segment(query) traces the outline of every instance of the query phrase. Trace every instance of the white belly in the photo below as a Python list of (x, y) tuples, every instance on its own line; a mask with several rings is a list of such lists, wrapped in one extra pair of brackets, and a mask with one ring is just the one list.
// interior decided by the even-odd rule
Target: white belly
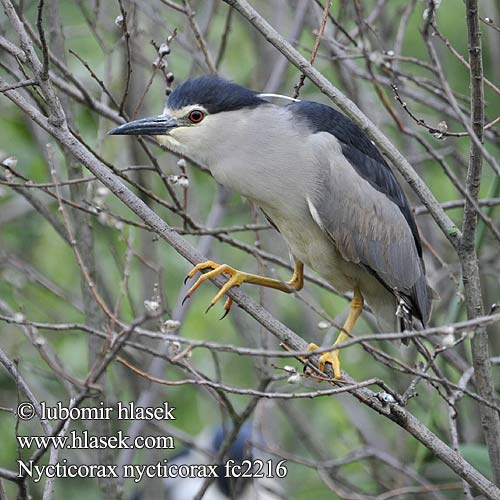
[(395, 315), (396, 303), (394, 296), (373, 276), (360, 265), (343, 259), (337, 250), (332, 240), (321, 230), (308, 213), (295, 214), (296, 216), (281, 217), (279, 212), (270, 208), (264, 208), (266, 212), (278, 228), (281, 234), (288, 244), (291, 252), (294, 256), (321, 276), (341, 293), (353, 291), (354, 287), (358, 287), (367, 303), (372, 309), (382, 331), (391, 332), (398, 331), (399, 325)]
[(278, 211), (266, 208), (265, 211), (277, 227), (290, 248), (290, 252), (298, 259), (316, 272), (335, 287), (340, 292), (352, 291), (353, 287), (357, 285), (356, 275), (358, 266), (345, 260), (340, 256), (331, 240), (320, 229), (309, 214), (305, 212), (297, 217), (281, 217)]

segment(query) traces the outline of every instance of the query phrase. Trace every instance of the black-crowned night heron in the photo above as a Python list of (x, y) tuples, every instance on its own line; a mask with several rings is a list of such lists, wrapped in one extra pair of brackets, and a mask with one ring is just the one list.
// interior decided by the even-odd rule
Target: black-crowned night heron
[[(186, 81), (169, 96), (163, 115), (130, 122), (112, 130), (111, 134), (151, 135), (180, 155), (186, 154), (206, 164), (217, 181), (256, 203), (285, 239), (295, 262), (293, 277), (287, 282), (247, 273), (210, 261), (198, 265), (187, 275), (191, 279), (197, 272), (209, 269), (188, 292), (188, 297), (206, 280), (219, 274), (229, 274), (229, 279), (211, 301), (212, 306), (233, 286), (251, 283), (290, 293), (302, 289), (304, 264), (309, 266), (342, 292), (353, 291), (349, 315), (335, 343), (344, 341), (353, 328), (366, 300), (376, 317), (381, 330), (395, 332), (417, 319), (425, 326), (431, 311), (431, 293), (426, 281), (421, 244), (416, 224), (405, 194), (384, 158), (362, 130), (342, 114), (326, 105), (307, 101), (297, 101), (284, 106), (274, 105), (263, 95), (218, 77), (206, 76)], [(321, 355), (320, 369), (331, 362), (336, 379), (341, 377), (338, 349)], [(226, 311), (232, 302), (228, 299), (225, 305)]]

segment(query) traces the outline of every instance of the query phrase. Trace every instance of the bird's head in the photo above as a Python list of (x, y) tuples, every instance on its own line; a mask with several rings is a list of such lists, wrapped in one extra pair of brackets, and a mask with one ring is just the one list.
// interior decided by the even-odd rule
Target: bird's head
[(159, 143), (165, 145), (176, 152), (189, 155), (207, 162), (215, 146), (219, 143), (236, 127), (241, 127), (245, 119), (245, 112), (267, 103), (258, 93), (219, 77), (213, 76), (203, 76), (198, 78), (188, 80), (176, 88), (168, 98), (165, 109), (161, 115), (132, 121), (124, 124), (110, 131), (110, 135), (144, 135), (155, 136)]

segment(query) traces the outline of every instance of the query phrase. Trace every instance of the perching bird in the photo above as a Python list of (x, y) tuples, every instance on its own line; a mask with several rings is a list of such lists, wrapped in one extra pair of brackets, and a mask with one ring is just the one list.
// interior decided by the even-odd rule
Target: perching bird
[[(308, 265), (341, 292), (354, 291), (349, 315), (335, 343), (344, 342), (360, 315), (364, 299), (374, 312), (381, 330), (393, 332), (410, 325), (415, 318), (425, 327), (431, 311), (431, 291), (427, 284), (418, 229), (405, 194), (387, 163), (373, 143), (357, 125), (330, 106), (308, 101), (296, 101), (282, 107), (269, 102), (268, 97), (218, 77), (205, 76), (183, 82), (169, 97), (163, 114), (127, 123), (109, 132), (115, 135), (150, 135), (180, 155), (186, 154), (206, 164), (217, 181), (256, 203), (271, 223), (285, 239), (295, 260), (293, 278), (286, 282), (247, 273), (210, 261), (198, 265), (188, 274), (189, 279), (201, 270), (209, 269), (188, 292), (189, 296), (207, 279), (219, 274), (229, 274), (229, 279), (211, 301), (212, 306), (232, 286), (251, 283), (291, 293), (303, 287), (303, 266)], [(331, 362), (336, 379), (341, 377), (338, 349), (320, 355), (320, 370)], [(228, 310), (232, 302), (228, 299), (224, 307)]]

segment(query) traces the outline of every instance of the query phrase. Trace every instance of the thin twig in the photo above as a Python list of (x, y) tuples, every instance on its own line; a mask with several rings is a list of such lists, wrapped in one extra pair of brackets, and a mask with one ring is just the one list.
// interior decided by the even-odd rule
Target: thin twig
[(45, 37), (45, 32), (43, 26), (43, 18), (44, 0), (39, 0), (37, 11), (37, 19), (36, 23), (39, 35), (42, 48), (42, 57), (43, 63), (42, 70), (40, 74), (40, 78), (46, 81), (49, 77), (49, 61), (48, 48), (47, 43)]
[[(317, 53), (319, 49), (321, 41), (326, 25), (328, 19), (328, 15), (331, 7), (331, 0), (325, 0), (325, 3), (319, 29), (316, 38), (309, 60), (309, 62), (312, 66), (316, 58)], [(305, 81), (306, 76), (303, 72), (299, 78), (299, 79), (294, 88), (293, 98), (297, 99), (300, 95), (300, 91)]]

